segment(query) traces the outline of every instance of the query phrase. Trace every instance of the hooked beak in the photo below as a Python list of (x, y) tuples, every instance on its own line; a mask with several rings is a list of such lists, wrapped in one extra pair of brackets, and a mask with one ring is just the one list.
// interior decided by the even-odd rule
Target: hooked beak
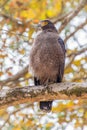
[(33, 28), (40, 29), (41, 29), (41, 23), (40, 22), (36, 24), (33, 24)]
[(41, 28), (41, 24), (39, 22), (37, 25), (38, 28)]
[(40, 29), (41, 28), (41, 24), (40, 23), (38, 24), (33, 24), (33, 28), (39, 29), (38, 28)]

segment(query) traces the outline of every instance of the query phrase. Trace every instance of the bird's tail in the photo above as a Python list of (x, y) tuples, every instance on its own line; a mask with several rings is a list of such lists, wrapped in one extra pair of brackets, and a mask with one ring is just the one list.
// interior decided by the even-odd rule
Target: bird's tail
[[(41, 101), (40, 104), (40, 109), (47, 112), (51, 111), (52, 107), (52, 102), (54, 101)], [(40, 85), (40, 80), (38, 80), (35, 76), (34, 78), (34, 84), (37, 85), (35, 86)]]
[(47, 112), (51, 111), (52, 107), (52, 101), (41, 101), (40, 104), (40, 109)]

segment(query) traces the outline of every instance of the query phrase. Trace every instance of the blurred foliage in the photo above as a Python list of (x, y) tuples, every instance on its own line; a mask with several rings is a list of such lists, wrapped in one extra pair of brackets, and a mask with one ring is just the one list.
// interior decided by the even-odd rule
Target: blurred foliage
[[(34, 26), (39, 20), (46, 19), (46, 18), (54, 21), (56, 27), (59, 28), (63, 19), (58, 21), (57, 18), (61, 18), (61, 16), (65, 18), (64, 16), (68, 13), (74, 11), (77, 7), (80, 2), (80, 0), (20, 0), (0, 0), (0, 81), (7, 79), (20, 71), (28, 64), (29, 58), (29, 51), (30, 51), (33, 40), (36, 35), (37, 31)], [(51, 113), (46, 113), (42, 112), (38, 109), (38, 105), (37, 103), (30, 105), (31, 104), (23, 105), (19, 105), (15, 107), (8, 107), (8, 108), (4, 110), (0, 110), (0, 125), (2, 130), (41, 130), (39, 129), (46, 130), (67, 130), (69, 126), (73, 126), (74, 130), (78, 130), (86, 128), (87, 130), (87, 102), (85, 101), (66, 101), (62, 100), (64, 101), (55, 101), (54, 104), (53, 108)], [(86, 52), (87, 46), (87, 25), (85, 24), (82, 28), (73, 35), (66, 40), (66, 48), (67, 52), (66, 57), (66, 66), (65, 70), (64, 81), (79, 81), (77, 82), (87, 81), (87, 50)], [(69, 36), (81, 23), (85, 21), (87, 14), (87, 6), (85, 6), (85, 8), (70, 22), (60, 34), (61, 37), (65, 40), (67, 36)], [(30, 73), (26, 73), (16, 81), (10, 84), (1, 85), (1, 88), (10, 87), (21, 87), (26, 85), (27, 86), (32, 83), (32, 76)]]

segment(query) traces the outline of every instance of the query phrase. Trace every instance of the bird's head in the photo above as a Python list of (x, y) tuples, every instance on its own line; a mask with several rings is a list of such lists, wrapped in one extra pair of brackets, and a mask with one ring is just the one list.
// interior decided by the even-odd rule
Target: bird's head
[(51, 29), (55, 29), (56, 31), (56, 29), (53, 23), (49, 20), (41, 20), (38, 25), (38, 28), (39, 26), (42, 30)]

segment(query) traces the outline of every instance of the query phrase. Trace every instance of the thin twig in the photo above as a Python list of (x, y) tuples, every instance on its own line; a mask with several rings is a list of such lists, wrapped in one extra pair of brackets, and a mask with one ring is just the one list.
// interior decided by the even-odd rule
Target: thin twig
[[(65, 69), (68, 69), (70, 66), (71, 65), (77, 55), (80, 55), (81, 53), (84, 53), (85, 51), (87, 51), (87, 47), (80, 50), (78, 52), (74, 52), (70, 54), (67, 57), (69, 57), (69, 58), (71, 57), (71, 59), (70, 61), (65, 68)], [(72, 57), (71, 56), (72, 56)]]
[(76, 31), (74, 31), (70, 34), (67, 36), (66, 37), (64, 40), (65, 44), (69, 38), (73, 36), (76, 32), (84, 27), (87, 23), (87, 19), (86, 18), (85, 22), (84, 22), (78, 26), (75, 30)]
[(1, 86), (7, 84), (7, 83), (15, 81), (22, 77), (22, 76), (28, 72), (28, 64), (27, 66), (16, 74), (9, 78), (5, 80), (1, 81), (0, 80), (0, 84)]
[(9, 0), (8, 0), (4, 1), (4, 2), (0, 7), (2, 10), (6, 4), (7, 4)]
[(71, 11), (66, 14), (64, 14), (52, 19), (52, 20), (54, 24), (60, 21), (62, 21), (72, 13), (72, 11)]
[(25, 105), (25, 106), (21, 108), (21, 107), (13, 112), (9, 114), (9, 115), (4, 123), (0, 128), (0, 130), (2, 129), (9, 120), (11, 115), (16, 113), (28, 107), (32, 106), (32, 104), (29, 104)]
[(82, 1), (84, 0), (82, 0), (80, 4), (78, 6), (72, 13), (73, 14), (71, 14), (63, 20), (63, 21), (58, 31), (58, 33), (62, 33), (61, 32), (70, 21), (79, 13), (82, 9), (83, 8), (87, 5), (87, 0)]
[(85, 53), (83, 52), (87, 51), (87, 47), (83, 48), (80, 50), (76, 52), (74, 52), (68, 55), (67, 57), (70, 57), (74, 55), (76, 56), (82, 54), (80, 53)]

